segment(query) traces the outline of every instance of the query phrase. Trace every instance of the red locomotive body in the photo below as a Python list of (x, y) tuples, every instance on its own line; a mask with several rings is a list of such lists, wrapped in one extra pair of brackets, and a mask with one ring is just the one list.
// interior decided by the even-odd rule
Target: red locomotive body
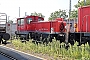
[(79, 45), (84, 44), (88, 42), (90, 45), (90, 6), (82, 6), (84, 7), (80, 7), (78, 10), (78, 21), (77, 25), (76, 23), (77, 27), (75, 27), (77, 31), (77, 32), (72, 33), (71, 31), (69, 34), (69, 39), (68, 39), (70, 43), (71, 41), (73, 45), (75, 40), (76, 41), (79, 42)]
[[(60, 36), (57, 35), (64, 33), (62, 32), (65, 32), (66, 21), (65, 23), (62, 18), (58, 18), (52, 21), (43, 21), (45, 20), (41, 17), (35, 16), (27, 16), (23, 18), (18, 18), (17, 21), (17, 33), (16, 34), (20, 35), (20, 38), (23, 39), (24, 37), (24, 39), (28, 38), (29, 40), (29, 34), (30, 36), (30, 37), (34, 39), (34, 40), (39, 39), (40, 39), (41, 36), (41, 34), (43, 39), (48, 37), (50, 34), (50, 37), (53, 37), (51, 38), (56, 37), (58, 39), (60, 39)], [(65, 35), (62, 36), (65, 37)], [(27, 38), (26, 36), (27, 34)]]
[(78, 32), (90, 32), (90, 6), (83, 6), (85, 7), (80, 7), (78, 10)]

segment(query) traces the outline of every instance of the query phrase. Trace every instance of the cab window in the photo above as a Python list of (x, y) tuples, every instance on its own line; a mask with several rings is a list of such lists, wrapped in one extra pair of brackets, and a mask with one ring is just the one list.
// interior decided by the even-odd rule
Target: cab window
[(32, 18), (28, 18), (27, 21), (27, 25), (28, 23), (29, 25), (32, 20)]
[(24, 25), (24, 19), (19, 19), (18, 22), (18, 26), (23, 25)]
[(24, 19), (21, 19), (21, 25), (24, 25)]
[(18, 26), (20, 26), (20, 20), (18, 20)]

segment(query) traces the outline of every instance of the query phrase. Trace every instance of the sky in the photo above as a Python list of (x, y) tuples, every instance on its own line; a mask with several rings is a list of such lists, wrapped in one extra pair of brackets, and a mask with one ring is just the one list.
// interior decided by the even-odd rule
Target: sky
[[(37, 13), (41, 13), (45, 16), (45, 20), (49, 20), (48, 19), (50, 15), (50, 13), (51, 13), (60, 9), (65, 10), (67, 10), (68, 12), (69, 8), (69, 0), (0, 0), (0, 12), (2, 13), (6, 13), (7, 15), (8, 17), (9, 15), (9, 20), (17, 21), (16, 20), (17, 17), (18, 19), (19, 15), (19, 6), (20, 8), (20, 17), (24, 17), (25, 16), (25, 12), (27, 12), (27, 15), (30, 15), (30, 13), (37, 12)], [(72, 0), (72, 11), (74, 9), (74, 5), (78, 3), (78, 0)]]

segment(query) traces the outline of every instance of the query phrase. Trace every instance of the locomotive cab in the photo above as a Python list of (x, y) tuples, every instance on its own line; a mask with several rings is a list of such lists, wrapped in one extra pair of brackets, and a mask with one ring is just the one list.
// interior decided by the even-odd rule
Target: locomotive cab
[(20, 31), (25, 31), (30, 30), (31, 25), (29, 25), (33, 23), (31, 22), (36, 22), (45, 20), (41, 17), (35, 16), (28, 16), (24, 18), (18, 18), (17, 21), (17, 30)]
[(33, 23), (37, 22), (45, 20), (44, 19), (44, 18), (36, 16), (27, 16), (23, 18), (18, 18), (17, 21), (17, 31), (14, 33), (17, 35), (19, 35), (21, 40), (24, 39), (25, 40), (29, 39), (29, 36), (30, 32), (35, 31), (36, 27), (36, 24)]

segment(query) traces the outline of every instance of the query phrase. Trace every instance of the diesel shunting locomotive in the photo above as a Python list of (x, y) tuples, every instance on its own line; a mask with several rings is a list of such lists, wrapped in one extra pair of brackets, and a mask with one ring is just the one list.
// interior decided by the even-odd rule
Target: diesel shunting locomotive
[(30, 38), (37, 42), (43, 41), (41, 42), (45, 42), (49, 43), (47, 42), (52, 42), (52, 40), (55, 36), (56, 40), (60, 40), (60, 42), (64, 42), (68, 41), (67, 42), (72, 44), (73, 46), (74, 42), (75, 41), (79, 42), (79, 45), (84, 44), (88, 42), (90, 45), (90, 6), (82, 6), (84, 7), (80, 7), (78, 10), (78, 18), (77, 22), (74, 23), (74, 30), (72, 33), (70, 30), (70, 26), (72, 26), (68, 23), (67, 25), (67, 22), (62, 19), (64, 18), (57, 18), (54, 20), (48, 21), (44, 21), (44, 18), (37, 16), (27, 16), (23, 18), (18, 18), (17, 21), (17, 31), (15, 32), (17, 36), (18, 34), (20, 38), (22, 40), (29, 40)]

